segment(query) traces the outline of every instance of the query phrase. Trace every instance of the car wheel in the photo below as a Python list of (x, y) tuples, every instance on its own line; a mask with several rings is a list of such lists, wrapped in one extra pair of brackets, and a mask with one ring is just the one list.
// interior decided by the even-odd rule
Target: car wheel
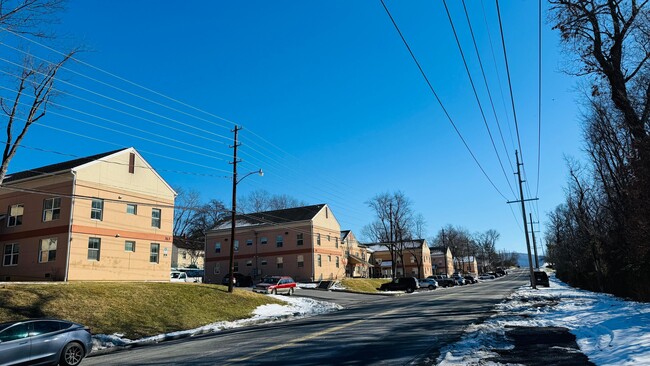
[(273, 295), (277, 295), (277, 289), (273, 289), (272, 292)]
[(432, 290), (436, 288), (432, 285), (429, 285), (428, 288), (430, 290)]
[(287, 294), (288, 296), (292, 296), (294, 292), (294, 289), (292, 288), (290, 288)]
[(63, 350), (61, 356), (60, 364), (66, 366), (75, 366), (80, 364), (85, 354), (84, 349), (82, 345), (76, 342), (71, 342), (66, 345)]
[(410, 287), (409, 286), (406, 290), (407, 293), (410, 293), (414, 292), (414, 289)]

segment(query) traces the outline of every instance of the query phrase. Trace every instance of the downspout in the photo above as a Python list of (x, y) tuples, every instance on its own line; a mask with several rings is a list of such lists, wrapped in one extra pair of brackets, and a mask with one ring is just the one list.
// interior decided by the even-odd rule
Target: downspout
[(68, 229), (68, 239), (67, 252), (65, 269), (65, 273), (64, 282), (68, 282), (69, 266), (70, 260), (70, 256), (72, 240), (72, 228), (74, 208), (76, 188), (76, 175), (75, 171), (71, 170), (73, 177), (73, 181), (72, 194), (70, 210), (70, 217)]
[(315, 241), (315, 237), (313, 221), (311, 223), (311, 237), (312, 257), (312, 261), (311, 259), (312, 265), (312, 276), (311, 281), (315, 281), (316, 278), (315, 273), (315, 265), (316, 257), (315, 248), (316, 246)]

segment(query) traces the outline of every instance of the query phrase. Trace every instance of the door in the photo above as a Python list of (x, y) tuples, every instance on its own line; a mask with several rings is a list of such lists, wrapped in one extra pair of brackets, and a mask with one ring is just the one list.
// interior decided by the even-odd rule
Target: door
[(30, 344), (28, 324), (23, 323), (19, 323), (0, 332), (0, 365), (11, 365), (21, 363), (28, 363), (30, 355)]
[(30, 362), (35, 363), (54, 362), (58, 361), (58, 357), (59, 351), (63, 348), (68, 334), (60, 331), (68, 324), (50, 320), (40, 320), (32, 322), (32, 327), (29, 334), (31, 343), (31, 355)]

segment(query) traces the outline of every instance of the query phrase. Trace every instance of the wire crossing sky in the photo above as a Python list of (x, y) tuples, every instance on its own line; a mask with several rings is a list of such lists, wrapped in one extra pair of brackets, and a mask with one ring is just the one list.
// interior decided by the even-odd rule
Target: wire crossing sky
[[(525, 252), (520, 215), (507, 205), (516, 181), (513, 165), (515, 149), (522, 148), (528, 172), (526, 194), (538, 193), (540, 200), (529, 206), (544, 231), (545, 214), (561, 202), (567, 174), (565, 156), (581, 157), (577, 80), (562, 73), (563, 61), (558, 36), (547, 23), (540, 26), (539, 1), (500, 2), (497, 14), (496, 2), (382, 1), (326, 1), (275, 3), (260, 1), (223, 2), (197, 1), (183, 7), (136, 1), (127, 7), (96, 0), (70, 2), (52, 29), (59, 36), (53, 40), (39, 40), (0, 29), (0, 97), (12, 101), (16, 85), (13, 81), (28, 52), (36, 62), (57, 62), (72, 46), (84, 49), (56, 75), (56, 96), (45, 117), (32, 127), (9, 169), (13, 172), (133, 145), (172, 186), (201, 192), (204, 202), (215, 197), (230, 206), (230, 161), (233, 125), (241, 125), (239, 154), (241, 174), (263, 168), (265, 177), (250, 177), (238, 186), (239, 198), (255, 189), (292, 196), (309, 204), (328, 203), (343, 229), (350, 229), (363, 239), (362, 228), (374, 219), (365, 202), (380, 193), (400, 190), (413, 201), (413, 209), (427, 220), (427, 239), (447, 224), (462, 226), (473, 232), (495, 229), (502, 234), (498, 248)], [(547, 4), (542, 3), (541, 19), (547, 19)], [(507, 50), (508, 70), (505, 64), (503, 44)]]

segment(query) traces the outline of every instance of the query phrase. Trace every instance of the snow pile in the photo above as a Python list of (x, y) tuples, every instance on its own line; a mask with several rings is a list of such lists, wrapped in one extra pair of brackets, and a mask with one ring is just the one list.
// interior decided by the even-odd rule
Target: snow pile
[(490, 357), (490, 350), (512, 347), (505, 338), (504, 326), (566, 327), (576, 336), (580, 349), (596, 365), (650, 365), (650, 304), (626, 301), (607, 294), (600, 294), (573, 288), (551, 276), (551, 287), (534, 290), (526, 286), (521, 287), (497, 307), (497, 314), (482, 324), (469, 326), (461, 341), (442, 350), (439, 365), (447, 366), (458, 365), (486, 365), (495, 364), (484, 358)]
[(274, 295), (267, 295), (286, 302), (286, 305), (272, 304), (262, 305), (256, 308), (253, 312), (253, 317), (235, 321), (227, 321), (217, 322), (193, 329), (157, 335), (136, 340), (132, 340), (123, 337), (123, 334), (104, 335), (104, 334), (93, 335), (93, 351), (101, 350), (118, 346), (138, 345), (150, 343), (155, 343), (166, 340), (181, 338), (247, 326), (277, 322), (316, 315), (340, 310), (344, 308), (337, 304), (329, 302), (313, 300), (308, 298), (290, 297)]
[(318, 284), (319, 283), (297, 283), (297, 287), (300, 288), (309, 289), (313, 289), (317, 288)]

